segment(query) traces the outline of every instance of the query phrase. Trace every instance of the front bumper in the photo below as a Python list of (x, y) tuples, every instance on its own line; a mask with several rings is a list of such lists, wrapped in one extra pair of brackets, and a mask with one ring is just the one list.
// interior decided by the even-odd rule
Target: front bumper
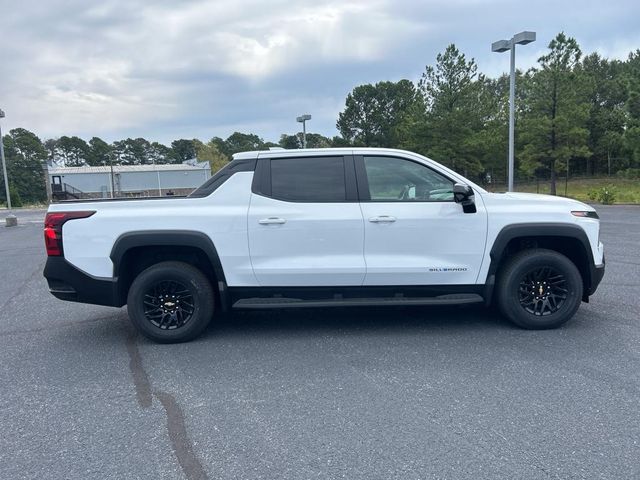
[(603, 278), (605, 273), (605, 264), (603, 258), (603, 264), (598, 266), (594, 266), (592, 269), (591, 278), (591, 285), (589, 291), (589, 295), (592, 295), (596, 290)]
[(588, 302), (589, 296), (593, 295), (597, 289), (603, 278), (605, 273), (605, 258), (603, 254), (601, 265), (592, 265), (590, 269), (590, 283), (585, 290), (583, 298), (584, 301)]

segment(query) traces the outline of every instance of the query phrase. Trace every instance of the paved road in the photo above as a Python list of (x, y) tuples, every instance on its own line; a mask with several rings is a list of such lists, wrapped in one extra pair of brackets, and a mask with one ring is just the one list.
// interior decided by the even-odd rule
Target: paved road
[(41, 212), (20, 213), (21, 226), (0, 231), (0, 479), (61, 479), (120, 478), (171, 479), (232, 478), (295, 479), (318, 478), (374, 479), (583, 478), (640, 478), (640, 207), (600, 207), (608, 261), (606, 278), (590, 304), (584, 304), (573, 321), (560, 330), (537, 332), (518, 330), (484, 308), (399, 308), (239, 314), (209, 329), (204, 337), (190, 344), (161, 346), (133, 336), (124, 310), (65, 303), (50, 297), (41, 273), (45, 261), (41, 236)]

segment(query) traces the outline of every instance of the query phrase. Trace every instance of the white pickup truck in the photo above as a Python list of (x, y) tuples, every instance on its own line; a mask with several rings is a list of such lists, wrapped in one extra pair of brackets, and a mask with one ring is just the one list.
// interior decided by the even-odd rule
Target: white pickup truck
[(349, 148), (246, 152), (240, 154), (188, 197), (176, 198), (65, 202), (49, 206), (44, 229), (48, 258), (44, 272), (51, 292), (59, 299), (119, 307), (127, 305), (130, 318), (140, 332), (159, 343), (192, 340), (204, 330), (216, 312), (240, 309), (382, 305), (441, 305), (495, 302), (506, 317), (521, 327), (536, 329), (557, 327), (567, 321), (594, 292), (604, 275), (604, 255), (598, 215), (591, 206), (566, 198), (520, 193), (490, 193), (444, 166), (415, 153), (391, 149)]

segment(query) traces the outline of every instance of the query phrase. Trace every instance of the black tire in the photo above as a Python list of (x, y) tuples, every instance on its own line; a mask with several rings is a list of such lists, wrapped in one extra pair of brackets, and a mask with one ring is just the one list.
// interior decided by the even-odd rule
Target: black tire
[(215, 302), (214, 292), (208, 279), (200, 270), (186, 263), (174, 261), (169, 261), (156, 264), (141, 272), (134, 280), (129, 290), (127, 302), (128, 314), (135, 328), (146, 337), (159, 343), (176, 343), (189, 341), (200, 335), (208, 325), (213, 315)]
[(562, 254), (548, 249), (533, 249), (520, 252), (509, 259), (499, 272), (497, 286), (498, 305), (502, 313), (516, 325), (529, 329), (546, 329), (557, 328), (573, 317), (580, 305), (583, 293), (583, 284), (581, 275), (574, 263)]

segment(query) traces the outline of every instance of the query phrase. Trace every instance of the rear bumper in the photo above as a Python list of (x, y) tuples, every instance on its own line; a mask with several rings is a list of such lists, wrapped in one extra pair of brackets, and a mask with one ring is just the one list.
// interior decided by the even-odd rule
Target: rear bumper
[(61, 300), (85, 303), (107, 306), (120, 307), (124, 304), (119, 297), (117, 279), (111, 279), (94, 277), (78, 269), (65, 260), (64, 257), (48, 257), (44, 270), (44, 276), (48, 283), (50, 293)]

